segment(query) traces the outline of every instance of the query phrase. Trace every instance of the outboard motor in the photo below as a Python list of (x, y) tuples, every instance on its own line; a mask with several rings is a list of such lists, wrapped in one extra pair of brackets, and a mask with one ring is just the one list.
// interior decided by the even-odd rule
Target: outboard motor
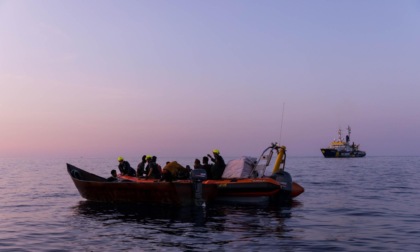
[(281, 192), (277, 195), (275, 200), (279, 200), (282, 201), (286, 199), (290, 199), (291, 194), (292, 190), (292, 178), (290, 174), (283, 169), (285, 169), (286, 157), (286, 147), (284, 146), (275, 146), (277, 147), (278, 155), (274, 166), (273, 169), (272, 175), (270, 177), (278, 181), (282, 188)]
[(191, 171), (191, 174), (190, 174), (193, 186), (193, 191), (195, 203), (196, 206), (204, 206), (203, 193), (202, 185), (202, 181), (206, 180), (207, 179), (207, 175), (205, 170), (203, 169), (195, 169)]
[(282, 188), (281, 193), (279, 193), (276, 197), (278, 198), (275, 200), (280, 200), (282, 201), (286, 199), (290, 199), (291, 194), (292, 190), (292, 179), (291, 175), (287, 172), (283, 170), (281, 170), (276, 173), (271, 175), (270, 177), (278, 181)]

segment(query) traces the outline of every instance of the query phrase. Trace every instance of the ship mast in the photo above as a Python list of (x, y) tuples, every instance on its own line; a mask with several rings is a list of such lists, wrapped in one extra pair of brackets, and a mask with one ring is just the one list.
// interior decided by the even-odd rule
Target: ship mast
[(341, 143), (343, 141), (341, 133), (341, 128), (339, 128), (338, 133), (339, 139), (338, 139)]
[(347, 127), (348, 134), (346, 136), (346, 143), (348, 144), (350, 142), (350, 138), (351, 130), (350, 126)]

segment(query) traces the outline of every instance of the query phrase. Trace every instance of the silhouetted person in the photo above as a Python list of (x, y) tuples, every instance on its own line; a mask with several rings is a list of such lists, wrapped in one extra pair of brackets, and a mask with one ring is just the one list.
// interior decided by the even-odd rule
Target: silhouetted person
[(194, 164), (194, 169), (202, 169), (203, 168), (199, 159), (195, 159)]
[(212, 166), (213, 165), (209, 164), (209, 158), (206, 156), (205, 155), (202, 159), (203, 165), (202, 163), (202, 168), (206, 171), (207, 175), (207, 179), (212, 179), (212, 177), (211, 170)]
[(119, 164), (118, 167), (122, 175), (126, 175), (135, 177), (136, 175), (136, 171), (130, 166), (129, 162), (124, 160), (124, 158), (120, 156), (117, 160), (118, 160)]
[(148, 156), (150, 155), (146, 156), (147, 165), (146, 169), (148, 172), (146, 176), (146, 179), (150, 178), (159, 179), (161, 178), (160, 173), (158, 169), (157, 165), (153, 160), (152, 156)]
[(152, 158), (153, 161), (156, 165), (158, 169), (160, 177), (162, 174), (162, 168), (157, 162), (157, 158), (158, 157), (154, 156)]
[(210, 154), (206, 155), (211, 159), (214, 164), (212, 166), (211, 171), (212, 179), (221, 179), (222, 177), (222, 175), (226, 166), (226, 165), (223, 158), (220, 154), (220, 152), (218, 149), (214, 149), (213, 152), (214, 157), (213, 158)]
[(118, 181), (117, 174), (116, 170), (112, 170), (111, 173), (111, 177), (107, 178), (107, 181), (111, 182)]
[(143, 155), (142, 158), (141, 162), (138, 164), (137, 169), (137, 177), (141, 177), (145, 176), (146, 172), (145, 168), (146, 164), (146, 155)]

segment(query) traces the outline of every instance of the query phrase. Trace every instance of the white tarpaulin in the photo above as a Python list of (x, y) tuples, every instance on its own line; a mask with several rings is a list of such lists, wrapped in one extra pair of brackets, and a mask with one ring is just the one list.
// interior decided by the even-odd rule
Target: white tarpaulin
[(252, 157), (245, 157), (245, 156), (238, 159), (232, 160), (227, 163), (226, 167), (222, 176), (222, 178), (248, 178), (250, 175), (253, 168), (256, 163), (257, 159)]

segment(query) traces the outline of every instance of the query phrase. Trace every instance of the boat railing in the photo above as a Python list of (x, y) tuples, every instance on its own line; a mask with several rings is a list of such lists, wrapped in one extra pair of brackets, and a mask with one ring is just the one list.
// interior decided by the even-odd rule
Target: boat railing
[[(275, 143), (271, 143), (271, 145), (264, 150), (258, 159), (250, 173), (249, 177), (256, 178), (260, 178), (265, 176), (265, 173), (267, 168), (270, 164), (273, 156), (274, 151), (276, 151), (277, 155), (279, 154), (282, 147), (277, 144), (277, 142), (273, 142)], [(280, 169), (284, 169), (284, 166)]]

